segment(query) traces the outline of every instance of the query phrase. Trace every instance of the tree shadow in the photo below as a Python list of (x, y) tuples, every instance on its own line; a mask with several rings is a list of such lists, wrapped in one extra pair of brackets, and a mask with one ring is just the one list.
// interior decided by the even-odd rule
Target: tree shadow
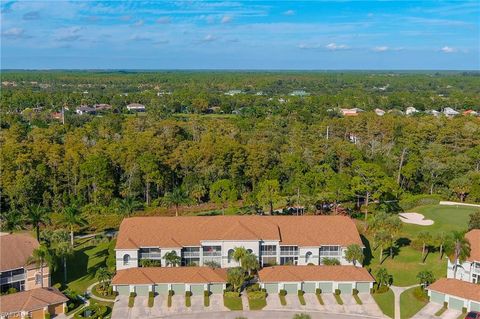
[(363, 265), (366, 266), (370, 265), (373, 258), (373, 257), (370, 244), (368, 239), (363, 235), (360, 235), (362, 242), (365, 247), (364, 252), (364, 260)]
[(405, 237), (400, 237), (402, 238), (398, 238), (395, 243), (398, 248), (403, 248), (401, 247), (409, 246), (411, 242), (411, 240), (410, 239)]

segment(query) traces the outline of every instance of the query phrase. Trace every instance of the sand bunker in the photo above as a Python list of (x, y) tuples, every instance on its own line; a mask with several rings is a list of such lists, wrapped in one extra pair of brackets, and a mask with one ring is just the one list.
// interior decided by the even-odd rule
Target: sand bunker
[(427, 219), (424, 219), (424, 215), (417, 213), (400, 213), (399, 215), (401, 220), (405, 223), (426, 226), (433, 225), (435, 221)]

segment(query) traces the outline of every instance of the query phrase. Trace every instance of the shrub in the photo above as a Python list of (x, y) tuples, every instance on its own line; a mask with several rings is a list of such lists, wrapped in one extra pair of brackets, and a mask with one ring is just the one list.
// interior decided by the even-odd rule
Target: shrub
[(304, 291), (302, 290), (298, 290), (297, 294), (299, 295), (297, 296), (303, 296), (304, 295)]
[(255, 284), (250, 285), (246, 288), (247, 292), (250, 292), (257, 291), (261, 290), (260, 285), (259, 283), (255, 283)]
[(154, 303), (154, 294), (155, 296), (154, 292), (150, 291), (149, 293), (148, 300), (148, 307), (153, 307)]
[(248, 292), (248, 298), (253, 300), (264, 299), (266, 298), (266, 292), (260, 291), (250, 291), (252, 292)]
[(287, 291), (285, 289), (281, 289), (279, 293), (279, 295), (284, 296), (288, 295), (287, 294)]
[(322, 293), (322, 290), (319, 288), (316, 289), (316, 294), (318, 295)]
[(204, 291), (204, 297), (209, 297), (211, 293), (209, 292), (211, 291), (205, 290)]
[(149, 295), (149, 298), (153, 298), (154, 296), (154, 292), (152, 291), (150, 291), (148, 295)]
[(50, 319), (51, 318), (51, 314), (47, 312), (44, 314), (44, 319)]
[(186, 291), (185, 294), (186, 297), (191, 297), (192, 296), (192, 292), (190, 291)]
[[(86, 318), (91, 319), (96, 319), (103, 318), (107, 312), (107, 307), (103, 305), (90, 305), (80, 310), (76, 313), (74, 314), (73, 318), (76, 319)], [(87, 317), (84, 316), (85, 312), (90, 310), (91, 311), (93, 311), (91, 315)]]
[(341, 290), (339, 289), (335, 289), (334, 295), (335, 294), (336, 295), (340, 295), (341, 294)]
[(136, 293), (134, 292), (130, 292), (130, 295), (129, 296), (133, 298), (137, 297), (136, 296)]
[(224, 293), (224, 296), (228, 298), (240, 297), (239, 296), (240, 294), (238, 292), (228, 291)]
[(409, 195), (400, 200), (399, 204), (402, 210), (406, 211), (416, 207), (419, 206), (427, 205), (438, 204), (441, 199), (441, 197), (437, 195)]
[(358, 289), (353, 289), (352, 294), (354, 295), (358, 295), (359, 292)]
[(168, 293), (169, 296), (173, 296), (174, 295), (174, 291), (173, 290), (169, 290)]
[(467, 312), (467, 308), (466, 307), (462, 307), (462, 313), (466, 313)]
[(445, 302), (444, 300), (443, 306), (444, 308), (448, 308), (448, 302)]

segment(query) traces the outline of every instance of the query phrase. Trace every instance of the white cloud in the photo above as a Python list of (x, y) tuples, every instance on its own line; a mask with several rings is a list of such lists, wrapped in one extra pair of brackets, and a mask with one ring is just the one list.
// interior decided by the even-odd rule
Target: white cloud
[(298, 48), (307, 50), (310, 49), (316, 49), (320, 48), (320, 45), (316, 44), (310, 44), (302, 43), (297, 46)]
[(62, 28), (57, 30), (55, 38), (57, 41), (64, 42), (70, 42), (79, 40), (81, 37), (81, 33), (80, 35), (81, 28), (76, 26), (72, 26), (74, 27)]
[(293, 10), (288, 10), (282, 13), (287, 16), (291, 16), (295, 15), (296, 12)]
[(144, 21), (143, 19), (139, 19), (141, 20), (137, 20), (134, 24), (131, 25), (135, 27), (140, 27), (144, 25)]
[(2, 36), (12, 39), (18, 39), (26, 37), (24, 29), (20, 28), (11, 28), (2, 32)]
[(343, 44), (330, 43), (326, 45), (325, 48), (332, 51), (338, 50), (342, 50), (349, 49), (349, 47), (348, 46)]
[(222, 25), (223, 24), (226, 24), (231, 22), (233, 18), (231, 16), (225, 15), (224, 15), (221, 20)]
[(439, 50), (443, 51), (441, 52), (448, 53), (454, 53), (458, 51), (457, 49), (452, 47), (446, 46), (445, 46)]
[(202, 40), (204, 42), (212, 42), (218, 39), (214, 36), (210, 34), (206, 35)]
[(171, 18), (168, 16), (163, 16), (165, 17), (161, 17), (156, 20), (157, 23), (162, 24), (167, 24), (171, 23)]
[(378, 47), (374, 47), (372, 50), (376, 52), (384, 52), (389, 50), (390, 48), (387, 46), (376, 46)]

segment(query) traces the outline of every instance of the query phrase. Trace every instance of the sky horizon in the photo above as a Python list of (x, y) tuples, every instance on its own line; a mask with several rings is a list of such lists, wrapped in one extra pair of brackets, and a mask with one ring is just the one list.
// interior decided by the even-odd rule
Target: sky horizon
[(369, 70), (404, 71), (427, 70), (480, 70), (480, 6), (477, 0), (467, 1), (202, 1), (1, 1), (1, 69), (128, 70), (326, 70)]

